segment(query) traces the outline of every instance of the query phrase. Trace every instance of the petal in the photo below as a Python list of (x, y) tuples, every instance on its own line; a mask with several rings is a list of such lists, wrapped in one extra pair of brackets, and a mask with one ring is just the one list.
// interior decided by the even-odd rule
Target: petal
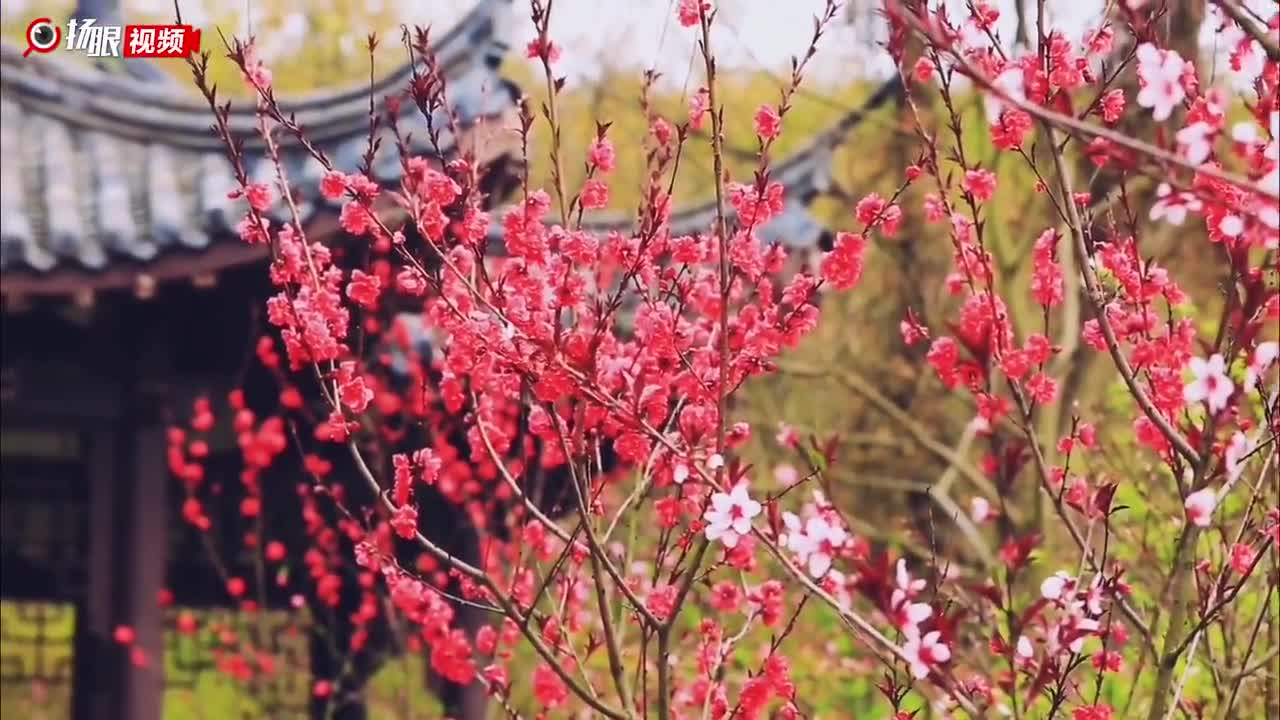
[(907, 618), (914, 624), (917, 625), (923, 622), (932, 616), (932, 609), (928, 604), (922, 603), (914, 603), (908, 606)]
[(724, 546), (731, 549), (737, 546), (739, 539), (739, 535), (731, 531), (726, 531), (721, 538), (721, 541)]
[(802, 527), (800, 519), (793, 513), (788, 511), (783, 513), (783, 521), (788, 530), (792, 531), (793, 533), (800, 532)]
[(728, 513), (734, 503), (729, 495), (724, 493), (715, 493), (712, 497), (712, 506), (718, 511), (722, 513)]
[(1195, 381), (1185, 386), (1183, 394), (1184, 401), (1189, 404), (1193, 404), (1203, 401), (1208, 395), (1207, 383), (1200, 381)]
[(831, 567), (832, 563), (832, 558), (824, 553), (818, 552), (811, 555), (809, 559), (809, 572), (812, 577), (817, 578), (821, 578), (827, 574)]
[(1280, 354), (1280, 343), (1272, 341), (1259, 343), (1255, 350), (1254, 359), (1254, 365), (1260, 369), (1264, 368), (1277, 359)]
[(904, 589), (904, 590), (909, 588), (911, 578), (907, 571), (905, 561), (904, 559), (899, 559), (896, 568), (896, 580), (898, 587)]
[(1161, 54), (1158, 49), (1154, 44), (1148, 42), (1140, 45), (1137, 50), (1137, 59), (1145, 74), (1147, 70), (1146, 66), (1151, 66), (1158, 65), (1161, 61)]
[(828, 524), (819, 516), (815, 515), (808, 519), (805, 530), (807, 535), (819, 540), (827, 538)]
[(1209, 373), (1209, 364), (1205, 359), (1198, 357), (1192, 357), (1189, 361), (1189, 367), (1194, 375), (1198, 378), (1205, 376)]

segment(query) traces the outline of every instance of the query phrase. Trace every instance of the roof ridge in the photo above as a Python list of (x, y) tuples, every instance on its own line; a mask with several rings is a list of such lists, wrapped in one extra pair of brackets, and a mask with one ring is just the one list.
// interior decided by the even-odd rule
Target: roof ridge
[[(210, 140), (208, 107), (198, 95), (175, 95), (172, 87), (152, 85), (127, 75), (34, 57), (22, 58), (22, 48), (0, 41), (0, 88), (12, 100), (74, 125), (90, 127), (123, 136), (164, 137), (175, 145), (207, 148)], [(370, 92), (376, 97), (404, 87), (415, 68), (408, 61), (373, 83), (310, 94), (306, 97), (280, 100), (283, 111), (291, 113), (319, 139), (343, 135), (367, 128)], [(480, 65), (495, 66), (508, 49), (512, 0), (480, 0), (464, 17), (431, 46), (443, 70), (454, 77)], [(232, 107), (230, 121), (233, 131), (251, 140), (256, 136), (256, 117), (249, 103)]]

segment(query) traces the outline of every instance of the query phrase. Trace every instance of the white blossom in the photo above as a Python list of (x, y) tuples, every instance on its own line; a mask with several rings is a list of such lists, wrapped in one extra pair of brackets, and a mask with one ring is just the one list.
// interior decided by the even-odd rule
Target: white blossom
[(1187, 96), (1180, 79), (1188, 63), (1174, 50), (1161, 49), (1150, 43), (1143, 43), (1137, 48), (1138, 74), (1144, 84), (1137, 96), (1137, 102), (1140, 106), (1152, 108), (1153, 119), (1159, 122), (1168, 119), (1173, 109)]
[(1207, 123), (1201, 121), (1189, 125), (1178, 131), (1176, 139), (1182, 153), (1192, 164), (1199, 165), (1207, 160), (1211, 154), (1214, 129)]
[(1189, 494), (1184, 503), (1188, 518), (1192, 524), (1201, 527), (1208, 527), (1217, 502), (1216, 491), (1212, 488), (1205, 488)]
[(902, 649), (904, 655), (909, 662), (912, 675), (917, 679), (922, 679), (928, 676), (932, 666), (947, 662), (951, 656), (950, 648), (941, 641), (941, 634), (937, 631), (932, 631), (922, 636), (916, 628), (912, 627), (905, 632), (907, 640)]
[(1280, 355), (1280, 344), (1275, 341), (1268, 341), (1257, 344), (1253, 357), (1246, 369), (1246, 374), (1243, 387), (1246, 392), (1252, 392), (1256, 387), (1260, 379), (1270, 365), (1275, 362)]
[(751, 520), (761, 513), (761, 504), (749, 498), (745, 484), (739, 484), (729, 493), (717, 492), (712, 496), (711, 506), (703, 516), (708, 524), (705, 530), (706, 538), (711, 541), (719, 540), (723, 545), (729, 548), (736, 547), (741, 537), (747, 535), (751, 530)]
[(1234, 384), (1225, 373), (1225, 359), (1219, 354), (1215, 354), (1207, 359), (1192, 357), (1189, 364), (1194, 379), (1184, 387), (1184, 400), (1189, 404), (1206, 401), (1211, 412), (1216, 413), (1225, 408), (1234, 388)]
[(1149, 212), (1149, 218), (1153, 221), (1163, 220), (1173, 225), (1178, 226), (1182, 225), (1186, 218), (1188, 212), (1198, 212), (1203, 208), (1203, 204), (1199, 198), (1189, 193), (1181, 192), (1174, 192), (1168, 183), (1161, 183), (1157, 188), (1157, 200), (1152, 206)]
[(1042, 597), (1047, 600), (1056, 601), (1062, 597), (1065, 589), (1072, 580), (1071, 576), (1066, 571), (1059, 571), (1044, 580), (1040, 588)]

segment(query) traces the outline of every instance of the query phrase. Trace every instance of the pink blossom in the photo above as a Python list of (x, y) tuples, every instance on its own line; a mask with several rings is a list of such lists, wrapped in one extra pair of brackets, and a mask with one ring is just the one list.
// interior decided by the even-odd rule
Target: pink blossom
[(1174, 193), (1169, 183), (1161, 183), (1157, 188), (1157, 200), (1152, 206), (1149, 212), (1149, 217), (1152, 221), (1163, 220), (1178, 227), (1184, 222), (1188, 212), (1200, 212), (1204, 206), (1200, 199), (1191, 193), (1180, 192)]
[(688, 479), (690, 472), (688, 466), (682, 462), (676, 464), (672, 471), (672, 481), (677, 484), (683, 484)]
[(736, 547), (740, 539), (751, 532), (751, 520), (761, 513), (761, 505), (750, 498), (745, 484), (739, 484), (732, 489), (730, 493), (716, 492), (711, 499), (711, 506), (703, 515), (708, 524), (704, 532), (709, 541), (720, 541), (727, 549)]
[(269, 221), (264, 217), (259, 217), (256, 223), (253, 216), (246, 214), (237, 225), (236, 232), (245, 244), (254, 244), (265, 243), (269, 241)]
[(585, 182), (581, 194), (581, 203), (584, 209), (597, 209), (605, 207), (608, 203), (609, 199), (609, 186), (601, 180), (597, 179), (592, 179)]
[(900, 629), (904, 630), (908, 627), (914, 627), (928, 619), (932, 614), (932, 609), (927, 603), (915, 603), (911, 601), (924, 589), (926, 582), (922, 579), (913, 579), (908, 570), (904, 559), (899, 559), (896, 566), (895, 575), (895, 588), (891, 594), (890, 603), (895, 623)]
[(710, 96), (707, 88), (701, 88), (691, 96), (688, 102), (688, 116), (690, 128), (694, 130), (700, 130), (707, 115), (710, 109)]
[(1243, 432), (1237, 431), (1233, 435), (1224, 452), (1224, 464), (1227, 472), (1228, 482), (1233, 482), (1240, 476), (1244, 466), (1244, 458), (1254, 450), (1254, 444)]
[(616, 153), (613, 144), (606, 138), (597, 138), (592, 144), (589, 151), (588, 158), (589, 163), (602, 173), (610, 173), (616, 166)]
[(538, 701), (548, 709), (552, 709), (564, 703), (568, 698), (568, 689), (559, 675), (554, 671), (550, 665), (543, 663), (536, 668), (533, 674), (533, 692)]
[(1252, 571), (1256, 558), (1257, 554), (1253, 547), (1244, 543), (1237, 543), (1231, 548), (1230, 563), (1232, 570), (1243, 577), (1247, 577)]
[(770, 141), (779, 135), (781, 126), (781, 118), (776, 108), (771, 105), (765, 104), (760, 106), (755, 115), (754, 121), (756, 133), (762, 138)]
[(398, 536), (405, 539), (411, 539), (416, 536), (418, 517), (416, 508), (410, 505), (402, 505), (395, 510), (390, 524)]
[(363, 376), (357, 373), (355, 361), (345, 361), (339, 366), (336, 379), (342, 404), (350, 408), (353, 412), (362, 413), (373, 399), (373, 391), (366, 386)]
[(648, 598), (646, 604), (651, 613), (660, 621), (665, 620), (670, 617), (674, 609), (677, 590), (675, 586), (668, 584), (653, 589)]
[(561, 47), (548, 39), (544, 42), (543, 38), (539, 37), (530, 41), (526, 47), (526, 56), (530, 59), (541, 59), (548, 65), (553, 64), (558, 61), (561, 55)]
[(1053, 403), (1057, 396), (1058, 388), (1056, 381), (1044, 373), (1037, 373), (1026, 382), (1026, 388), (1032, 399), (1038, 404), (1045, 405)]
[(996, 187), (996, 176), (991, 172), (984, 169), (966, 171), (963, 185), (964, 189), (971, 194), (980, 202), (989, 201), (994, 194)]
[(1258, 344), (1254, 351), (1253, 357), (1246, 369), (1246, 374), (1243, 387), (1246, 392), (1252, 392), (1265, 372), (1280, 356), (1280, 344), (1275, 341), (1267, 341)]
[(1114, 710), (1110, 705), (1104, 704), (1093, 704), (1095, 705), (1082, 706), (1072, 711), (1072, 720), (1113, 720), (1114, 716)]
[(346, 175), (336, 170), (331, 170), (326, 172), (321, 181), (320, 186), (321, 193), (324, 198), (331, 201), (336, 201), (342, 198), (347, 191), (348, 185), (348, 181)]
[(774, 479), (781, 487), (789, 487), (797, 482), (799, 478), (799, 474), (794, 466), (787, 464), (782, 464), (775, 467), (774, 472)]
[(841, 290), (852, 289), (859, 281), (863, 271), (863, 255), (866, 245), (865, 237), (858, 234), (843, 232), (838, 234), (833, 248), (823, 259), (821, 265), (821, 274), (824, 280)]
[(351, 279), (346, 289), (347, 296), (357, 304), (367, 309), (377, 309), (378, 301), (381, 290), (381, 278), (376, 275), (368, 274), (359, 269), (353, 269)]
[(700, 12), (707, 12), (710, 8), (710, 3), (698, 0), (680, 0), (678, 11), (678, 18), (681, 25), (685, 27), (691, 27), (700, 23)]
[(1114, 89), (1109, 91), (1103, 96), (1102, 107), (1102, 113), (1104, 121), (1108, 124), (1113, 124), (1119, 120), (1125, 108), (1126, 100), (1123, 90), (1119, 89)]
[(1056, 601), (1062, 598), (1065, 591), (1069, 586), (1075, 584), (1073, 579), (1066, 571), (1059, 571), (1043, 581), (1040, 588), (1042, 597), (1047, 600)]
[(264, 183), (253, 183), (245, 187), (244, 194), (250, 205), (255, 210), (261, 213), (267, 211), (271, 206), (273, 202), (273, 194), (270, 186)]
[(1192, 163), (1198, 165), (1206, 161), (1212, 152), (1212, 141), (1216, 130), (1206, 122), (1195, 122), (1178, 131), (1176, 138), (1180, 152)]
[(1034, 657), (1035, 652), (1033, 642), (1025, 635), (1021, 635), (1018, 640), (1015, 646), (1015, 650), (1018, 657), (1024, 660), (1029, 660)]
[(339, 222), (344, 231), (355, 236), (365, 235), (374, 224), (369, 210), (358, 201), (352, 200), (344, 204), (340, 213)]
[(995, 516), (991, 504), (985, 497), (979, 496), (974, 496), (970, 502), (970, 519), (974, 522), (980, 524), (985, 522)]
[(1142, 86), (1137, 97), (1137, 102), (1140, 106), (1152, 108), (1154, 120), (1161, 121), (1167, 120), (1174, 108), (1187, 96), (1182, 83), (1182, 75), (1188, 63), (1174, 50), (1161, 49), (1150, 43), (1143, 43), (1137, 48), (1138, 74)]
[(1186, 403), (1191, 404), (1206, 401), (1211, 412), (1216, 413), (1225, 408), (1234, 390), (1234, 385), (1225, 372), (1225, 362), (1221, 354), (1215, 354), (1207, 359), (1194, 357), (1190, 359), (1189, 364), (1194, 379), (1184, 387), (1183, 398)]
[(912, 626), (904, 631), (907, 639), (902, 649), (903, 653), (910, 664), (911, 675), (917, 679), (922, 679), (928, 676), (932, 667), (946, 662), (950, 659), (951, 654), (949, 646), (942, 642), (940, 632), (932, 631), (921, 636), (916, 627)]
[(934, 72), (934, 63), (925, 57), (920, 57), (916, 62), (913, 69), (913, 73), (917, 80), (922, 83), (928, 83), (932, 79)]
[(797, 516), (789, 512), (782, 515), (788, 530), (786, 542), (788, 548), (797, 555), (801, 562), (806, 564), (809, 574), (815, 578), (822, 578), (830, 569), (835, 558), (850, 539), (843, 526), (826, 518), (820, 513), (811, 516), (802, 524)]
[(1199, 527), (1209, 527), (1212, 515), (1217, 503), (1217, 496), (1214, 489), (1206, 487), (1187, 496), (1184, 504), (1189, 522)]

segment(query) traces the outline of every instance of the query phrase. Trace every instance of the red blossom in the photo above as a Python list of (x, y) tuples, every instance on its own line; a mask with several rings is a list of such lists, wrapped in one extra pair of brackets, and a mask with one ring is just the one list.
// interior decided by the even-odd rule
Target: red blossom
[(320, 185), (320, 190), (323, 197), (328, 200), (335, 201), (342, 199), (346, 193), (348, 188), (348, 181), (346, 175), (335, 170), (328, 170), (322, 178)]
[(357, 269), (352, 271), (351, 279), (346, 290), (346, 295), (359, 305), (367, 309), (376, 309), (381, 291), (381, 278), (376, 275), (369, 275)]
[(585, 182), (581, 194), (581, 200), (582, 206), (586, 209), (599, 209), (605, 207), (609, 201), (609, 190), (608, 185), (601, 180), (596, 179), (592, 179)]
[(832, 250), (823, 259), (821, 267), (821, 277), (839, 290), (849, 290), (856, 286), (863, 272), (863, 255), (866, 245), (865, 239), (859, 234), (841, 232), (838, 236)]
[(983, 169), (966, 171), (963, 186), (966, 192), (972, 194), (977, 201), (982, 202), (990, 200), (994, 195), (996, 187), (996, 178), (993, 172)]
[(685, 27), (691, 27), (700, 23), (700, 13), (708, 12), (711, 8), (711, 4), (702, 0), (680, 0), (677, 12), (678, 19), (681, 25)]
[(550, 666), (544, 663), (537, 666), (533, 673), (533, 691), (538, 702), (548, 709), (553, 709), (564, 703), (568, 697), (568, 690), (563, 681)]
[(593, 141), (588, 153), (588, 162), (602, 173), (610, 173), (616, 166), (616, 153), (613, 144), (606, 138), (600, 137)]
[(782, 120), (774, 106), (766, 104), (760, 106), (754, 116), (755, 130), (757, 135), (766, 140), (772, 140), (780, 134)]

